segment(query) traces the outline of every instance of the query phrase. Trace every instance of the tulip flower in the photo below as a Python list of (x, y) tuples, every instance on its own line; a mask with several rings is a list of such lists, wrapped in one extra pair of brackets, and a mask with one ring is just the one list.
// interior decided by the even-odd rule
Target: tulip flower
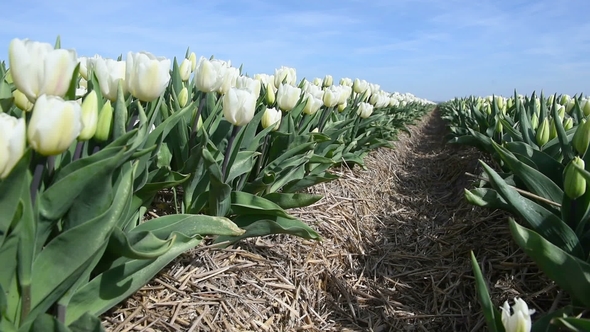
[(374, 106), (368, 103), (362, 102), (360, 102), (358, 107), (357, 114), (362, 118), (368, 118), (372, 113), (374, 109)]
[(529, 310), (526, 302), (519, 298), (515, 298), (514, 301), (515, 303), (512, 307), (513, 312), (511, 315), (511, 309), (507, 301), (503, 303), (505, 304), (500, 308), (502, 312), (501, 320), (506, 332), (530, 332), (532, 325), (531, 318), (530, 316), (536, 312), (533, 309)]
[(277, 89), (279, 88), (281, 84), (294, 85), (295, 85), (296, 81), (296, 70), (293, 68), (283, 66), (280, 68), (275, 70), (274, 80), (274, 84)]
[(20, 118), (18, 119), (5, 113), (0, 113), (0, 179), (5, 179), (24, 154), (26, 139), (25, 118)]
[(282, 110), (286, 112), (290, 111), (296, 106), (301, 94), (301, 89), (287, 84), (282, 84), (278, 87), (276, 100), (278, 107)]
[(340, 85), (352, 87), (353, 86), (353, 82), (352, 79), (348, 78), (341, 78), (340, 83)]
[(244, 76), (239, 76), (236, 81), (236, 87), (240, 89), (244, 89), (249, 91), (255, 95), (256, 99), (259, 97), (261, 88), (261, 82), (258, 80), (254, 79)]
[(306, 100), (306, 104), (303, 110), (304, 115), (305, 114), (312, 115), (316, 113), (323, 105), (323, 101), (322, 100), (315, 97), (309, 93), (308, 92), (304, 92), (304, 100)]
[(55, 49), (49, 44), (26, 40), (13, 39), (10, 44), (9, 49), (9, 63), (14, 84), (31, 102), (35, 102), (38, 97), (44, 94), (63, 97), (68, 90), (73, 74), (74, 70), (78, 63), (75, 50)]
[(353, 88), (354, 92), (358, 94), (362, 94), (363, 93), (369, 89), (369, 84), (368, 82), (364, 80), (359, 80), (358, 78), (354, 80), (353, 84)]
[(254, 115), (256, 104), (256, 99), (253, 93), (249, 91), (232, 87), (228, 91), (223, 97), (222, 101), (223, 103), (223, 113), (226, 120), (236, 126), (241, 126), (245, 125), (251, 121)]
[(55, 96), (42, 95), (38, 97), (33, 109), (33, 113), (28, 125), (27, 134), (29, 143), (34, 150), (45, 156), (57, 155), (67, 150), (72, 143), (79, 135), (82, 129), (81, 113), (81, 107), (79, 103), (75, 101), (64, 101), (61, 97)]
[(333, 85), (333, 77), (330, 75), (326, 75), (323, 80), (322, 85), (324, 87), (328, 87)]
[(25, 95), (19, 90), (17, 89), (12, 92), (13, 96), (15, 105), (20, 109), (27, 112), (33, 109), (33, 103), (30, 102), (26, 95)]
[(128, 88), (125, 83), (126, 75), (126, 68), (127, 66), (125, 61), (118, 61), (111, 59), (106, 59), (99, 57), (90, 60), (91, 65), (89, 66), (94, 72), (97, 78), (102, 95), (114, 103), (117, 99), (118, 85), (120, 81), (122, 81), (123, 93), (127, 95)]
[(226, 71), (228, 67), (226, 62), (214, 59), (213, 60), (209, 60), (203, 57), (201, 57), (199, 61), (195, 70), (195, 83), (198, 90), (204, 92), (211, 92), (219, 90), (224, 80)]
[(187, 59), (184, 59), (181, 63), (179, 67), (179, 72), (181, 80), (186, 82), (187, 81), (189, 80), (191, 72), (191, 68), (192, 64), (191, 65), (191, 60)]
[(324, 89), (323, 102), (327, 107), (333, 107), (337, 105), (340, 98), (340, 89), (335, 86), (331, 86), (331, 87)]
[(351, 96), (352, 92), (352, 88), (348, 86), (344, 85), (337, 86), (339, 87), (340, 92), (338, 104), (342, 104), (346, 103), (349, 97)]
[(273, 131), (279, 129), (281, 120), (282, 119), (281, 114), (282, 113), (274, 108), (267, 108), (264, 113), (261, 119), (261, 123), (262, 127), (266, 129), (267, 128), (274, 125)]
[(218, 92), (223, 95), (227, 93), (228, 92), (230, 88), (236, 87), (237, 80), (240, 75), (239, 69), (234, 67), (228, 67), (225, 72), (225, 76), (224, 77), (221, 85), (217, 91)]
[(323, 80), (320, 78), (316, 77), (312, 82), (312, 84), (316, 86), (321, 88), (323, 84)]
[(98, 119), (98, 100), (97, 96), (96, 91), (92, 90), (86, 97), (82, 103), (81, 108), (81, 119), (83, 127), (78, 137), (79, 140), (84, 141), (91, 139), (95, 135), (97, 127)]
[(148, 52), (140, 52), (136, 53), (128, 52), (126, 62), (126, 69), (125, 82), (127, 86), (127, 90), (136, 98), (142, 101), (147, 102), (155, 100), (164, 92), (170, 81), (170, 60), (162, 57), (156, 57)]

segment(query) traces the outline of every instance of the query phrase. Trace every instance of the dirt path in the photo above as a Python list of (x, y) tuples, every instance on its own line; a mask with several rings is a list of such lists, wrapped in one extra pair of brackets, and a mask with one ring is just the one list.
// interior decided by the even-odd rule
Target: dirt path
[(411, 137), (401, 134), (394, 150), (381, 149), (372, 153), (366, 160), (366, 169), (339, 169), (341, 179), (312, 188), (311, 192), (326, 196), (313, 206), (292, 212), (316, 228), (325, 239), (321, 244), (279, 235), (244, 242), (235, 248), (224, 250), (197, 249), (180, 257), (151, 283), (102, 319), (110, 330), (186, 331), (478, 331), (484, 328), (475, 293), (468, 251), (474, 250), (493, 286), (492, 292), (496, 303), (520, 294), (537, 308), (546, 306), (541, 291), (546, 284), (538, 281), (538, 273), (513, 269), (527, 262), (511, 243), (502, 213), (473, 208), (464, 201), (463, 190), (471, 184), (464, 172), (477, 173), (479, 153), (469, 148), (446, 146), (443, 141), (445, 126), (436, 111), (411, 129)]

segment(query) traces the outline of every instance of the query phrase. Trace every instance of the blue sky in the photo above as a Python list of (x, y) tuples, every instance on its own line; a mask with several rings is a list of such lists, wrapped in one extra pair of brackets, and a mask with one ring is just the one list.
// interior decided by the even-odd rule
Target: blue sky
[(386, 91), (411, 92), (417, 96), (437, 101), (447, 100), (456, 96), (497, 94), (510, 95), (515, 88), (525, 95), (542, 89), (547, 93), (590, 93), (590, 2), (586, 0), (377, 0), (272, 1), (252, 0), (175, 1), (127, 1), (123, 0), (79, 1), (3, 0), (4, 15), (0, 20), (0, 59), (8, 60), (8, 44), (12, 38), (24, 38), (53, 43), (57, 35), (61, 35), (62, 47), (75, 49), (79, 56), (99, 55), (114, 58), (129, 51), (148, 51), (160, 56), (183, 58), (187, 46), (198, 55), (232, 61), (236, 67), (243, 63), (246, 74), (274, 73), (274, 69), (284, 65), (297, 68), (298, 79), (304, 77), (310, 79), (330, 74), (337, 80), (342, 77), (361, 78), (380, 85)]

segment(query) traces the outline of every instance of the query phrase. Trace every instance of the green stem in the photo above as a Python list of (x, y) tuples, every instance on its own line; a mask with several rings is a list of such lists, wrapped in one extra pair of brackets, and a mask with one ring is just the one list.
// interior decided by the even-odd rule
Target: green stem
[(223, 179), (224, 183), (227, 177), (226, 171), (228, 164), (234, 139), (237, 135), (240, 129), (240, 127), (234, 125), (232, 131), (231, 136), (230, 136), (228, 141), (228, 145), (226, 149), (222, 166), (222, 175)]

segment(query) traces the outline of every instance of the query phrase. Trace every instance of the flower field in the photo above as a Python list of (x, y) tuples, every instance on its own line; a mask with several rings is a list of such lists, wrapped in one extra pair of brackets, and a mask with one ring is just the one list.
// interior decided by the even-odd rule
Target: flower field
[(581, 95), (523, 96), (455, 99), (438, 105), (408, 93), (388, 92), (360, 78), (300, 78), (295, 68), (278, 67), (273, 74), (246, 75), (247, 65), (236, 67), (230, 62), (187, 53), (171, 60), (145, 52), (130, 52), (118, 59), (79, 56), (73, 49), (62, 48), (59, 37), (55, 44), (16, 39), (10, 43), (8, 61), (0, 63), (0, 270), (0, 331), (399, 331), (403, 330), (432, 331), (587, 331), (590, 293), (589, 243), (590, 193), (587, 189), (590, 102)]

